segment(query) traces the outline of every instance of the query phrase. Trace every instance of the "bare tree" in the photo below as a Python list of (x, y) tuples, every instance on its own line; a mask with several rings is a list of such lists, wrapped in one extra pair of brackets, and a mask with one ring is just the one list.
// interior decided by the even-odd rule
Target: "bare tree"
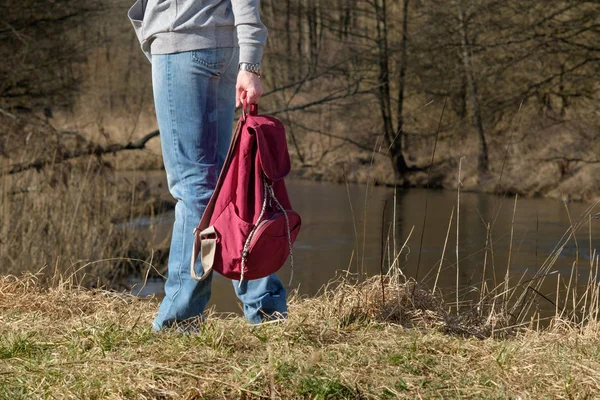
[(2, 22), (0, 29), (0, 56), (3, 61), (0, 65), (0, 107), (7, 109), (33, 110), (39, 108), (45, 108), (45, 113), (50, 115), (53, 104), (66, 105), (74, 91), (78, 82), (78, 78), (73, 69), (74, 64), (84, 62), (87, 51), (96, 39), (81, 28), (101, 13), (104, 5), (99, 2), (88, 3), (71, 0), (56, 2), (50, 2), (39, 0), (6, 0), (1, 4)]
[(478, 95), (476, 78), (472, 62), (472, 54), (467, 29), (467, 22), (465, 18), (464, 8), (460, 0), (458, 0), (456, 4), (458, 18), (460, 38), (462, 63), (464, 70), (464, 74), (466, 78), (470, 100), (471, 116), (474, 128), (476, 129), (479, 139), (478, 169), (480, 173), (487, 173), (489, 168), (488, 165), (488, 152), (486, 140)]

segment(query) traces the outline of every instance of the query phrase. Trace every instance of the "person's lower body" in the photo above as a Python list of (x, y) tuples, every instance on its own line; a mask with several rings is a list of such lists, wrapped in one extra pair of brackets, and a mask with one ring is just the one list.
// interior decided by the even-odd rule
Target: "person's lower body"
[[(157, 330), (201, 316), (210, 298), (212, 275), (201, 281), (194, 280), (190, 273), (193, 233), (213, 192), (230, 144), (235, 107), (235, 91), (239, 48), (218, 48), (152, 56), (152, 75), (155, 105), (161, 140), (163, 158), (170, 192), (177, 201), (168, 265), (168, 276), (165, 285), (165, 297), (160, 305), (157, 316), (153, 323), (153, 329)], [(262, 279), (242, 282), (233, 281), (236, 294), (243, 304), (245, 317), (252, 323), (259, 323), (265, 320), (283, 317), (287, 314), (286, 292), (281, 281), (274, 275)], [(198, 273), (202, 273), (201, 260), (195, 265)]]

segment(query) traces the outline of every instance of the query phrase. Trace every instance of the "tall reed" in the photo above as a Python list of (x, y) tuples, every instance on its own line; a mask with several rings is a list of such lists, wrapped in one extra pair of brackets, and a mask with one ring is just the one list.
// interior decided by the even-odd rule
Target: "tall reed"
[[(132, 224), (121, 224), (139, 215), (142, 208), (148, 210), (146, 199), (137, 199), (139, 187), (127, 187), (120, 183), (112, 169), (101, 158), (87, 157), (65, 163), (50, 165), (38, 171), (34, 170), (10, 175), (7, 167), (12, 161), (5, 159), (0, 175), (0, 274), (16, 274), (46, 270), (49, 280), (54, 276), (73, 276), (79, 283), (89, 286), (103, 285), (140, 268), (151, 257), (152, 249), (148, 239), (140, 237)], [(26, 159), (38, 155), (23, 151), (20, 156)]]

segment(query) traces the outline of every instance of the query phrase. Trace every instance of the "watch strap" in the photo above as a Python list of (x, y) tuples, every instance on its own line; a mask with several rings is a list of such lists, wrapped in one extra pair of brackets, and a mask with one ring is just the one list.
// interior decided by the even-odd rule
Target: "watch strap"
[(241, 71), (245, 71), (250, 72), (258, 76), (259, 77), (261, 77), (261, 65), (259, 64), (249, 63), (245, 62), (241, 62), (240, 64), (239, 62), (238, 70)]

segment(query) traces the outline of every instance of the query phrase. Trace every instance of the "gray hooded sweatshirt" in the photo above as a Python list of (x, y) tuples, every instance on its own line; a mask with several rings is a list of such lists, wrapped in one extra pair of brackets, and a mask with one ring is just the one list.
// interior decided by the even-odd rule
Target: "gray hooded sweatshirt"
[(228, 47), (240, 47), (240, 62), (257, 63), (261, 62), (263, 48), (267, 38), (267, 30), (260, 20), (259, 11), (260, 0), (137, 0), (128, 13), (143, 51), (150, 61), (152, 54), (165, 54), (209, 48)]

